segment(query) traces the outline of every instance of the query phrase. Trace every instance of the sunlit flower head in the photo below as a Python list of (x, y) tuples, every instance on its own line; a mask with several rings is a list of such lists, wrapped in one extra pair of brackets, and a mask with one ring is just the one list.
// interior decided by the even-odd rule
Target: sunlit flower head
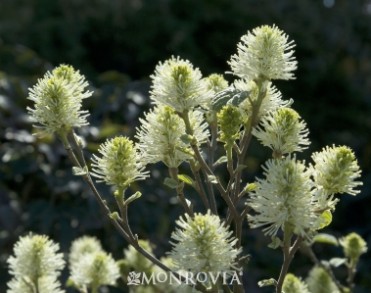
[(92, 163), (93, 170), (92, 175), (96, 177), (110, 185), (114, 185), (119, 189), (125, 189), (130, 186), (131, 183), (138, 180), (144, 180), (147, 176), (147, 172), (144, 171), (144, 167), (140, 161), (139, 152), (137, 148), (131, 140), (123, 136), (119, 136), (109, 140), (102, 144), (98, 150), (102, 157), (93, 156)]
[(88, 111), (81, 110), (82, 104), (82, 100), (91, 96), (92, 92), (86, 90), (88, 84), (83, 76), (71, 66), (65, 65), (61, 65), (50, 72), (48, 71), (43, 78), (38, 80), (37, 84), (29, 90), (29, 94), (28, 98), (34, 102), (34, 108), (28, 107), (28, 112), (35, 121), (38, 128), (49, 133), (55, 133), (59, 135), (64, 135), (73, 128), (81, 127), (88, 124), (86, 118), (89, 114)]
[(70, 266), (70, 281), (75, 287), (80, 288), (98, 288), (103, 285), (116, 285), (116, 281), (120, 276), (119, 267), (111, 255), (103, 251), (98, 251), (94, 252), (88, 253), (83, 254), (79, 257), (77, 262), (73, 262)]
[(253, 130), (253, 134), (263, 145), (272, 149), (275, 154), (279, 156), (284, 154), (305, 150), (310, 143), (308, 137), (309, 132), (304, 121), (300, 119), (300, 115), (294, 110), (290, 108), (280, 108), (275, 111), (270, 112), (262, 118), (260, 125)]
[[(40, 292), (45, 293), (55, 293), (64, 292), (58, 288), (60, 288), (60, 284), (57, 279), (65, 264), (62, 253), (58, 253), (59, 249), (59, 245), (51, 240), (46, 236), (42, 235), (34, 235), (30, 234), (19, 239), (14, 246), (14, 256), (10, 256), (7, 261), (9, 265), (9, 273), (14, 277), (8, 284), (9, 289), (7, 293), (19, 293), (21, 292), (30, 293), (34, 292), (29, 288), (35, 285), (36, 283), (40, 284)], [(18, 291), (27, 287), (28, 283), (28, 288), (23, 291)]]
[(228, 83), (228, 81), (220, 74), (216, 74), (214, 73), (204, 78), (204, 79), (206, 82), (207, 89), (212, 91), (213, 94), (215, 94), (225, 89), (229, 86)]
[(283, 159), (271, 159), (263, 166), (265, 178), (257, 180), (256, 189), (251, 193), (247, 203), (253, 210), (248, 216), (249, 223), (252, 228), (257, 228), (262, 227), (266, 235), (275, 236), (280, 229), (283, 231), (287, 224), (296, 235), (307, 236), (308, 231), (314, 224), (317, 216), (313, 213), (314, 207), (312, 192), (313, 183), (311, 177), (311, 172), (306, 167), (303, 162), (297, 161), (294, 157), (288, 156)]
[(173, 248), (170, 254), (175, 268), (179, 270), (188, 270), (195, 273), (200, 272), (229, 272), (234, 269), (236, 269), (235, 265), (240, 251), (234, 247), (237, 240), (232, 236), (232, 232), (228, 230), (218, 216), (208, 213), (204, 215), (197, 213), (192, 218), (187, 214), (175, 222), (179, 226), (172, 234), (173, 244)]
[(100, 242), (97, 238), (90, 236), (82, 236), (72, 242), (69, 255), (69, 263), (77, 263), (82, 254), (98, 252), (99, 251), (103, 251), (103, 249)]
[(360, 178), (361, 172), (353, 151), (348, 146), (331, 147), (327, 146), (320, 152), (313, 153), (312, 158), (314, 162), (314, 180), (317, 186), (322, 190), (324, 194), (329, 195), (340, 193), (347, 193), (353, 195), (357, 195), (360, 191), (355, 189), (363, 184), (358, 179)]
[[(183, 138), (186, 134), (184, 121), (177, 115), (173, 109), (167, 106), (157, 106), (145, 115), (145, 119), (140, 119), (141, 125), (136, 136), (139, 141), (139, 148), (142, 152), (142, 159), (145, 164), (162, 162), (169, 167), (177, 167), (183, 162), (189, 160), (192, 156), (189, 143), (186, 142)], [(204, 143), (208, 136), (207, 126), (204, 121), (202, 113), (198, 111), (191, 111), (189, 114), (189, 118), (191, 126), (194, 130), (194, 136), (198, 143)]]
[[(281, 92), (270, 82), (269, 82), (266, 90), (266, 94), (261, 103), (257, 116), (259, 120), (265, 115), (270, 112), (282, 107), (287, 107), (291, 105), (292, 101), (290, 100), (283, 100)], [(258, 99), (259, 91), (257, 84), (253, 81), (244, 79), (239, 79), (234, 82), (233, 87), (238, 90), (249, 92), (249, 98), (245, 100), (240, 104), (240, 108), (247, 117), (250, 117), (252, 113), (252, 103), (256, 103)]]
[(173, 57), (157, 65), (155, 69), (155, 73), (151, 76), (152, 80), (151, 95), (152, 101), (157, 105), (165, 105), (169, 106), (179, 113), (191, 110), (199, 106), (204, 106), (209, 102), (211, 92), (208, 90), (207, 85), (199, 69), (194, 67), (188, 60), (184, 60), (178, 57)]
[(260, 78), (271, 80), (276, 79), (281, 79), (286, 80), (295, 78), (293, 72), (297, 67), (297, 62), (293, 56), (294, 52), (292, 49), (295, 45), (293, 41), (288, 41), (288, 37), (284, 32), (273, 25), (273, 26), (264, 25), (256, 28), (241, 37), (241, 41), (237, 46), (237, 54), (233, 55), (229, 63), (234, 74), (242, 78), (253, 80)]
[[(64, 290), (60, 289), (61, 285), (59, 281), (57, 280), (55, 276), (46, 276), (39, 277), (37, 281), (38, 291), (36, 292), (43, 293), (64, 293)], [(26, 277), (22, 278), (14, 278), (8, 282), (8, 288), (7, 293), (35, 293), (35, 285), (28, 281), (31, 281)]]

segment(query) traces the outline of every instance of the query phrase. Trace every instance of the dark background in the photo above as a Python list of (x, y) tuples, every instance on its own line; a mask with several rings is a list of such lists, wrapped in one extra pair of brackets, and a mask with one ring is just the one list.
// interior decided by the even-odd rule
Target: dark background
[[(86, 76), (96, 94), (84, 104), (91, 111), (90, 126), (81, 131), (88, 141), (87, 157), (105, 138), (120, 134), (133, 136), (138, 119), (149, 106), (148, 95), (149, 77), (158, 61), (166, 59), (173, 55), (188, 59), (206, 75), (214, 72), (221, 73), (229, 70), (227, 62), (236, 51), (236, 45), (242, 35), (257, 26), (274, 23), (296, 41), (296, 55), (299, 65), (295, 80), (275, 82), (286, 99), (293, 98), (295, 102), (293, 106), (307, 122), (312, 142), (311, 149), (298, 156), (310, 160), (311, 151), (318, 151), (324, 146), (346, 144), (353, 148), (361, 166), (363, 185), (361, 194), (355, 197), (343, 195), (335, 213), (333, 223), (326, 231), (340, 237), (353, 230), (360, 233), (371, 246), (371, 41), (371, 0), (287, 0), (281, 1), (253, 0), (59, 0), (0, 0), (0, 292), (6, 292), (7, 273), (6, 260), (19, 236), (30, 231), (47, 234), (61, 245), (66, 253), (72, 240), (84, 234), (99, 236), (106, 249), (112, 252), (116, 258), (122, 257), (122, 250), (126, 244), (103, 216), (90, 192), (78, 177), (71, 176), (71, 167), (59, 142), (50, 137), (39, 139), (32, 135), (33, 129), (24, 109), (31, 104), (26, 98), (28, 89), (48, 70), (61, 63), (71, 64)], [(148, 238), (157, 245), (156, 253), (160, 256), (169, 249), (167, 240), (181, 209), (174, 203), (172, 191), (162, 186), (162, 179), (155, 178), (132, 188), (143, 192), (142, 198), (131, 206), (130, 215), (133, 228), (141, 238)], [(243, 245), (253, 258), (245, 273), (250, 293), (256, 291), (256, 282), (262, 278), (278, 275), (281, 256), (279, 252), (265, 248), (267, 240), (257, 231), (248, 231)], [(362, 258), (356, 280), (356, 292), (371, 292), (371, 257), (369, 253)], [(252, 176), (259, 173), (258, 165), (263, 162), (265, 153), (253, 147), (250, 168)], [(310, 261), (300, 256), (292, 266), (305, 278)], [(340, 250), (319, 246), (316, 251), (325, 258), (342, 255)], [(100, 183), (99, 188), (110, 200), (109, 189)]]

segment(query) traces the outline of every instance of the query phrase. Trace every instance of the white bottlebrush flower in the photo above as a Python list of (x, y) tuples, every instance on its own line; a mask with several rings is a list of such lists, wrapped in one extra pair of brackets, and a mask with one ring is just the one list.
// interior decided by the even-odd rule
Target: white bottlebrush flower
[(207, 123), (205, 122), (204, 113), (199, 110), (189, 111), (189, 117), (190, 125), (193, 130), (194, 134), (193, 135), (199, 145), (206, 143), (209, 137), (209, 132)]
[(246, 78), (252, 80), (262, 78), (270, 80), (275, 79), (281, 79), (286, 80), (295, 78), (293, 72), (297, 67), (297, 62), (293, 56), (294, 52), (292, 49), (295, 45), (293, 41), (288, 41), (288, 36), (281, 30), (274, 26), (265, 25), (256, 28), (241, 37), (241, 41), (237, 46), (237, 54), (232, 56), (229, 63), (234, 74), (242, 78)]
[(203, 106), (209, 102), (211, 92), (207, 89), (207, 85), (199, 69), (194, 67), (188, 60), (184, 60), (178, 57), (173, 57), (157, 65), (155, 69), (155, 73), (151, 76), (152, 80), (151, 95), (152, 101), (157, 105), (166, 105), (171, 107), (176, 111), (180, 113), (191, 110), (199, 106)]
[(65, 65), (61, 65), (50, 72), (47, 72), (42, 79), (39, 79), (36, 85), (30, 89), (28, 98), (34, 102), (34, 108), (27, 108), (30, 115), (37, 122), (36, 126), (49, 133), (55, 133), (59, 135), (64, 135), (73, 128), (81, 127), (88, 124), (86, 118), (89, 114), (88, 111), (81, 110), (82, 104), (82, 100), (91, 96), (92, 92), (86, 90), (88, 84), (83, 76), (71, 66)]
[(348, 146), (331, 147), (327, 146), (320, 152), (313, 153), (312, 158), (314, 162), (314, 181), (323, 194), (328, 196), (339, 193), (347, 193), (353, 195), (357, 195), (360, 191), (355, 189), (363, 184), (359, 180), (361, 172), (353, 151)]
[(313, 184), (311, 177), (311, 170), (306, 168), (303, 162), (297, 161), (294, 157), (288, 156), (283, 159), (271, 159), (263, 166), (265, 179), (257, 179), (256, 188), (250, 195), (247, 204), (252, 208), (253, 212), (248, 215), (249, 224), (253, 228), (263, 227), (264, 234), (275, 237), (279, 229), (284, 230), (288, 224), (296, 235), (307, 236), (308, 230), (312, 228), (317, 217), (313, 211), (315, 207), (313, 200), (312, 190)]
[(98, 288), (103, 285), (116, 285), (116, 281), (120, 276), (119, 267), (111, 255), (103, 251), (97, 251), (83, 254), (79, 257), (78, 261), (71, 264), (70, 269), (71, 276), (70, 277), (70, 281), (78, 288)]
[(131, 140), (123, 136), (119, 136), (109, 140), (102, 144), (98, 150), (102, 157), (93, 156), (92, 163), (93, 170), (92, 175), (107, 183), (108, 184), (116, 186), (116, 188), (124, 190), (133, 182), (139, 180), (144, 180), (147, 176), (147, 172), (144, 171), (144, 166), (140, 160), (138, 149)]
[(300, 115), (294, 110), (290, 108), (280, 108), (275, 111), (271, 112), (263, 117), (259, 126), (253, 129), (253, 134), (263, 145), (272, 149), (274, 153), (278, 156), (306, 149), (310, 142), (307, 137), (309, 132), (304, 121), (300, 119)]
[[(177, 115), (173, 109), (167, 106), (157, 106), (145, 115), (145, 119), (140, 119), (141, 125), (137, 132), (136, 136), (139, 141), (139, 148), (142, 153), (142, 159), (144, 163), (156, 163), (161, 161), (170, 168), (177, 167), (183, 162), (189, 160), (192, 156), (190, 152), (190, 145), (183, 138), (186, 134), (184, 121)], [(198, 111), (192, 111), (188, 113), (191, 126), (194, 130), (194, 137), (198, 143), (204, 143), (208, 136), (207, 126), (204, 122), (202, 113)]]
[(14, 277), (8, 284), (9, 289), (8, 293), (30, 293), (34, 292), (31, 288), (37, 284), (40, 288), (40, 293), (59, 293), (64, 291), (60, 289), (60, 284), (57, 279), (65, 264), (62, 253), (58, 253), (59, 245), (51, 240), (46, 236), (42, 235), (30, 235), (32, 234), (20, 238), (14, 247), (14, 256), (10, 256), (7, 261), (9, 265), (9, 273)]
[(83, 254), (92, 253), (100, 251), (104, 251), (100, 242), (97, 238), (90, 236), (83, 236), (73, 241), (70, 248), (69, 259), (69, 264), (75, 263), (79, 261), (79, 259)]
[(176, 242), (172, 242), (173, 248), (170, 254), (172, 260), (175, 268), (179, 270), (188, 270), (194, 273), (201, 272), (231, 272), (235, 267), (240, 250), (238, 250), (234, 247), (237, 240), (232, 236), (232, 232), (228, 230), (218, 216), (208, 213), (204, 215), (197, 213), (192, 218), (186, 213), (185, 218), (181, 218), (175, 222), (179, 226), (172, 234), (172, 239)]
[[(37, 284), (38, 291), (36, 292), (43, 293), (64, 293), (65, 291), (61, 289), (60, 288), (61, 285), (55, 276), (43, 276), (38, 279)], [(9, 290), (8, 288), (7, 293), (34, 293), (35, 291), (35, 286), (30, 281), (29, 283), (27, 278), (13, 278), (8, 284)]]
[[(266, 94), (263, 98), (257, 116), (258, 120), (269, 112), (277, 110), (278, 108), (291, 106), (292, 101), (290, 100), (286, 101), (282, 99), (282, 95), (280, 91), (270, 82), (267, 85)], [(247, 118), (251, 116), (252, 112), (252, 103), (257, 103), (258, 98), (259, 94), (259, 89), (257, 85), (254, 81), (243, 79), (239, 79), (234, 82), (233, 87), (238, 90), (245, 91), (250, 93), (249, 98), (244, 100), (240, 105), (240, 107), (244, 114)]]

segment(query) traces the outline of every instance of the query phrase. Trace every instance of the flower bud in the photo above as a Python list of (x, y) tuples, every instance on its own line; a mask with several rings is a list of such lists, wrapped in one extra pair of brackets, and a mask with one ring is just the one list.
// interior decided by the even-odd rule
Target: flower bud
[(107, 183), (108, 184), (116, 186), (117, 189), (121, 189), (123, 190), (130, 186), (131, 183), (138, 180), (144, 180), (147, 176), (147, 172), (144, 171), (144, 167), (140, 161), (138, 152), (136, 147), (132, 141), (126, 137), (120, 136), (106, 141), (98, 150), (102, 157), (93, 156), (93, 164), (92, 162), (93, 170), (92, 175)]
[(220, 141), (221, 141), (228, 145), (233, 145), (234, 141), (239, 138), (239, 133), (243, 120), (240, 111), (237, 107), (230, 105), (226, 105), (221, 109), (217, 115), (218, 119), (218, 123), (220, 131)]
[(356, 264), (358, 261), (359, 257), (363, 254), (367, 252), (367, 244), (363, 238), (359, 235), (358, 234), (353, 232), (344, 237), (344, 238), (340, 239), (340, 244), (343, 248), (344, 254), (347, 258), (351, 260), (351, 263)]
[(336, 285), (333, 281), (328, 273), (321, 267), (315, 266), (309, 273), (308, 277), (306, 280), (307, 285), (308, 283), (308, 288), (310, 292), (321, 293), (340, 293), (340, 292)]
[(294, 275), (289, 273), (289, 274), (286, 275), (285, 278), (283, 285), (283, 292), (288, 293), (310, 293), (305, 282), (304, 282), (300, 279)]

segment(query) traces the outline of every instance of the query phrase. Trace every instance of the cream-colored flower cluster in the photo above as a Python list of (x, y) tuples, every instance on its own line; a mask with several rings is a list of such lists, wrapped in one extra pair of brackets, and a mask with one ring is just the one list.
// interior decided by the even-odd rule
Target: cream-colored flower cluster
[(51, 240), (47, 237), (42, 235), (35, 235), (29, 234), (29, 235), (21, 237), (14, 246), (14, 256), (10, 256), (7, 261), (9, 265), (9, 271), (13, 278), (10, 282), (9, 280), (7, 293), (32, 293), (36, 292), (43, 293), (64, 293), (65, 291), (60, 288), (60, 283), (58, 279), (65, 264), (62, 253), (59, 252), (59, 245)]
[(38, 82), (29, 92), (29, 99), (34, 102), (34, 108), (28, 107), (29, 115), (37, 122), (36, 126), (49, 133), (54, 133), (65, 136), (71, 129), (80, 127), (88, 124), (86, 119), (89, 114), (87, 110), (81, 110), (83, 100), (91, 96), (92, 92), (86, 90), (88, 84), (83, 75), (82, 75), (71, 66), (67, 65), (61, 65), (49, 72), (47, 72), (43, 78), (38, 80)]
[(175, 222), (179, 227), (172, 233), (173, 245), (173, 249), (170, 254), (172, 260), (175, 268), (179, 270), (188, 270), (195, 273), (200, 272), (223, 272), (227, 273), (236, 269), (237, 258), (242, 250), (234, 248), (237, 241), (232, 235), (232, 232), (228, 230), (219, 217), (208, 212), (207, 214), (195, 214), (193, 218), (186, 214), (184, 218), (181, 218)]
[(77, 239), (72, 243), (69, 256), (69, 266), (70, 272), (69, 285), (85, 292), (88, 289), (94, 290), (91, 292), (98, 292), (97, 290), (100, 286), (107, 285), (116, 285), (116, 281), (120, 277), (119, 266), (112, 257), (112, 256), (104, 251), (100, 243), (96, 238), (89, 236), (84, 236)]

